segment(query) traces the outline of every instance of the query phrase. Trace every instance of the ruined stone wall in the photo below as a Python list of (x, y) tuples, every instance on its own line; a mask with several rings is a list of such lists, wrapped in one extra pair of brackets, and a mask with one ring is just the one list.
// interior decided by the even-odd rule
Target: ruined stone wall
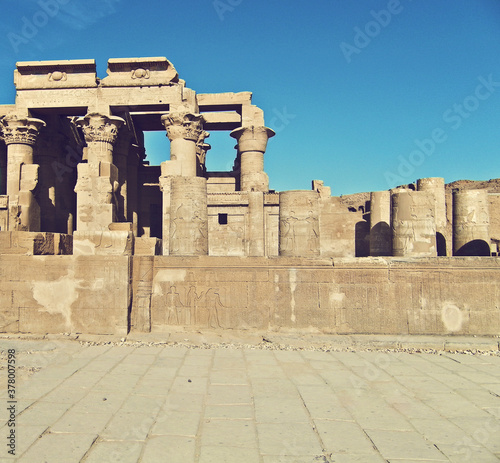
[[(172, 326), (179, 325), (202, 328), (225, 329), (315, 329), (323, 332), (342, 333), (415, 334), (498, 334), (500, 327), (500, 263), (494, 258), (428, 258), (408, 259), (386, 258), (347, 259), (245, 258), (223, 258), (205, 257), (184, 259), (176, 258), (155, 257), (149, 260), (150, 270), (143, 282), (134, 282), (144, 294), (145, 287), (150, 286), (150, 307), (133, 305), (132, 319), (139, 309), (139, 319), (149, 319), (152, 331), (168, 330)], [(143, 265), (142, 258), (134, 257), (134, 269)]]
[(176, 326), (210, 329), (318, 330), (322, 332), (337, 333), (498, 335), (500, 331), (500, 263), (496, 258), (473, 257), (400, 259), (396, 258), (373, 258), (351, 259), (233, 257), (95, 256), (44, 256), (0, 255), (0, 331), (35, 333), (74, 333), (125, 334), (129, 325), (135, 332), (164, 331)]
[(346, 205), (340, 197), (329, 197), (320, 199), (320, 215), (319, 220), (321, 251), (321, 257), (347, 257), (368, 256), (369, 241), (367, 241), (367, 232), (369, 232), (369, 227), (363, 216), (363, 212), (357, 208)]
[(0, 258), (0, 332), (47, 333), (83, 333), (106, 334), (126, 334), (128, 327), (128, 308), (130, 303), (129, 284), (129, 258), (120, 256), (42, 256), (8, 255), (2, 254)]

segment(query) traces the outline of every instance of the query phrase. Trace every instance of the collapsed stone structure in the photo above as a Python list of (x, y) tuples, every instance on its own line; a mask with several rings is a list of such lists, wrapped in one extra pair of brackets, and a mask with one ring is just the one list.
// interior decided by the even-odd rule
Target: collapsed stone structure
[[(274, 192), (264, 169), (264, 155), (273, 130), (265, 126), (262, 110), (251, 104), (251, 93), (197, 94), (187, 87), (167, 58), (109, 59), (107, 78), (97, 79), (94, 60), (30, 62), (18, 63), (14, 79), (17, 91), (16, 104), (0, 106), (0, 274), (2, 279), (0, 324), (4, 331), (58, 332), (62, 331), (107, 333), (158, 330), (174, 325), (192, 325), (219, 328), (313, 328), (336, 332), (419, 333), (463, 332), (477, 334), (496, 334), (500, 327), (500, 297), (497, 253), (500, 234), (500, 190), (495, 182), (488, 188), (453, 188), (441, 178), (428, 178), (388, 191), (334, 198), (322, 181), (312, 181), (312, 190)], [(237, 141), (234, 165), (230, 172), (207, 172), (205, 161), (211, 147), (207, 142), (210, 131), (225, 131)], [(163, 130), (170, 141), (170, 159), (152, 167), (146, 159), (144, 132)]]

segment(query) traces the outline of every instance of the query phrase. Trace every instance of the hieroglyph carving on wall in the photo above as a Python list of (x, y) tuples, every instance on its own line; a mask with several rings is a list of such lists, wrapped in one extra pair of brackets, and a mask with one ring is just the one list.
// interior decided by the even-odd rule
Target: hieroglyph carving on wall
[[(219, 288), (211, 288), (198, 294), (198, 291), (194, 285), (189, 286), (189, 288), (185, 287), (178, 290), (176, 286), (172, 285), (165, 296), (166, 308), (167, 313), (166, 318), (167, 325), (201, 325), (206, 317), (206, 312), (203, 318), (201, 311), (208, 311), (208, 315), (207, 326), (213, 328), (221, 328), (220, 315), (220, 309), (225, 307), (222, 303)], [(182, 298), (179, 290), (185, 295)]]

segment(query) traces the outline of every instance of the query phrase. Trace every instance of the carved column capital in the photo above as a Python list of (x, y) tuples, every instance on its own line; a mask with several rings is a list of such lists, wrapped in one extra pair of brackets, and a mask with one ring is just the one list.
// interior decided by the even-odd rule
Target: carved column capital
[(105, 142), (114, 145), (117, 139), (119, 130), (123, 125), (125, 121), (121, 117), (104, 115), (97, 113), (90, 113), (85, 116), (77, 119), (76, 124), (82, 128), (86, 142)]
[(206, 156), (207, 152), (211, 149), (211, 145), (206, 143), (202, 143), (204, 144), (197, 145), (197, 155), (200, 162), (200, 163), (204, 165), (206, 160)]
[(180, 138), (197, 142), (203, 137), (203, 125), (204, 120), (202, 115), (185, 112), (173, 113), (166, 114), (161, 117), (161, 120), (164, 125), (167, 132), (167, 135), (170, 141)]
[(2, 137), (6, 145), (13, 144), (23, 144), (33, 146), (35, 145), (40, 129), (46, 126), (46, 123), (42, 120), (34, 118), (20, 117), (13, 115), (7, 115), (0, 119), (0, 126), (2, 133)]
[(274, 136), (275, 132), (271, 129), (263, 126), (251, 126), (247, 127), (241, 127), (233, 130), (229, 135), (238, 141), (238, 149), (240, 152), (253, 151), (265, 152), (267, 145), (268, 139)]

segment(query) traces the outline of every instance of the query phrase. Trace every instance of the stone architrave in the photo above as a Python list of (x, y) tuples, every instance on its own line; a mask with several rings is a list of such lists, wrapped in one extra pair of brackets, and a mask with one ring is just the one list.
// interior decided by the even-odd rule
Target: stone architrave
[(4, 141), (7, 146), (7, 195), (9, 195), (9, 206), (10, 212), (9, 229), (13, 231), (40, 231), (40, 208), (34, 195), (34, 191), (38, 184), (38, 165), (33, 164), (33, 151), (40, 129), (46, 125), (44, 121), (35, 118), (23, 117), (15, 115), (9, 115), (0, 119), (0, 123)]
[(241, 127), (234, 130), (230, 133), (231, 137), (235, 138), (238, 142), (237, 146), (240, 171), (240, 191), (256, 191), (267, 192), (269, 189), (269, 179), (267, 175), (264, 171), (264, 154), (266, 150), (268, 139), (274, 136), (275, 132), (271, 129), (263, 126), (251, 126), (247, 127)]
[(203, 115), (186, 112), (172, 112), (162, 116), (161, 120), (167, 132), (167, 135), (171, 143), (170, 148), (170, 161), (166, 161), (167, 171), (167, 175), (178, 175), (186, 177), (197, 177), (197, 144), (204, 134), (203, 127)]

